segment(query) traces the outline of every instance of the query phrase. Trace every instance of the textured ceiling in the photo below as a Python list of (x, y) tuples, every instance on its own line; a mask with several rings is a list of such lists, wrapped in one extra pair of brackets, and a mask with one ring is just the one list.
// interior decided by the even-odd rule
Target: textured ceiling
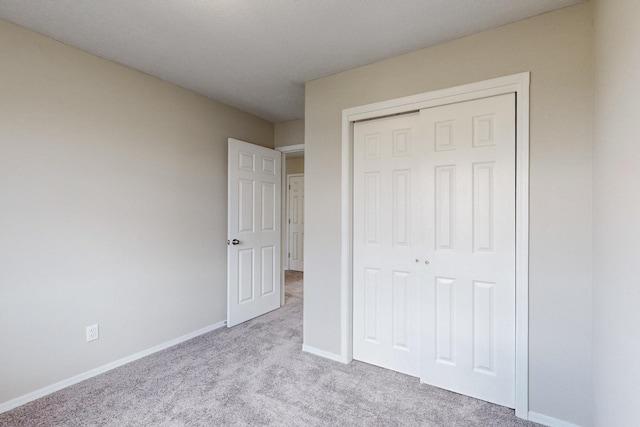
[(304, 117), (304, 82), (488, 29), (545, 12), (578, 3), (583, 0), (0, 0), (0, 17), (83, 50), (144, 72), (274, 122)]

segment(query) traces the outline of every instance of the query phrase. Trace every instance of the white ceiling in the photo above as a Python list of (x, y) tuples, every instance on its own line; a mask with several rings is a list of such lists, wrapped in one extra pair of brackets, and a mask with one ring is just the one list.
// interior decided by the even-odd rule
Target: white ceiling
[(488, 29), (583, 1), (579, 0), (0, 0), (0, 17), (73, 46), (157, 77), (274, 122), (304, 117), (304, 82)]

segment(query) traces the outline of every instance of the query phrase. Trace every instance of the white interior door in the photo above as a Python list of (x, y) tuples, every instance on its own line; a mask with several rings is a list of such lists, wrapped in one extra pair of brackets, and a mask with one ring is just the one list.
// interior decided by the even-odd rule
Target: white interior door
[(423, 163), (431, 178), (426, 195), (428, 221), (426, 255), (430, 262), (426, 275), (426, 292), (423, 299), (423, 341), (421, 378), (423, 382), (512, 408), (515, 404), (515, 94), (498, 96), (421, 110), (427, 152)]
[(420, 154), (415, 152), (422, 149), (419, 142), (419, 113), (357, 123), (354, 127), (354, 211), (353, 324), (353, 355), (355, 359), (418, 377), (420, 370), (419, 300), (420, 292), (420, 256), (424, 232), (420, 230), (421, 225), (418, 206), (420, 202), (421, 184), (419, 165)]
[(354, 183), (353, 352), (356, 359), (420, 377), (423, 382), (509, 407), (515, 407), (515, 94), (509, 94), (426, 109), (414, 114), (354, 124)]
[(291, 174), (287, 176), (288, 182), (288, 194), (287, 198), (288, 214), (288, 267), (290, 270), (303, 271), (304, 265), (304, 174)]
[(280, 259), (281, 185), (281, 154), (274, 150), (230, 138), (228, 142), (228, 279), (227, 326), (231, 327), (280, 307), (280, 275), (281, 263)]

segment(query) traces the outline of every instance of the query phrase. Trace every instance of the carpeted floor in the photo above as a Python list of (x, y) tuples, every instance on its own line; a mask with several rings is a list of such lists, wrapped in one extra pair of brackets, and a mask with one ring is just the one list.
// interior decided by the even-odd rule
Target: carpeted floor
[(302, 273), (287, 273), (286, 303), (283, 308), (230, 329), (220, 329), (80, 383), (0, 415), (0, 426), (260, 426), (264, 425), (297, 426), (537, 426), (516, 418), (512, 410), (418, 383), (418, 379), (355, 361), (345, 365), (302, 352)]

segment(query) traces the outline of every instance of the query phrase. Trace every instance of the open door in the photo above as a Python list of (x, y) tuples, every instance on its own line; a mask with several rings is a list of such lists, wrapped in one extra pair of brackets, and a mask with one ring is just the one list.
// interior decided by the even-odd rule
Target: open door
[(228, 281), (227, 326), (231, 327), (271, 311), (280, 307), (281, 231), (281, 154), (274, 150), (230, 138), (228, 142)]
[(288, 260), (288, 270), (303, 271), (304, 261), (304, 174), (291, 174), (287, 176), (287, 207), (288, 211), (287, 226), (287, 238), (288, 246), (287, 250)]

